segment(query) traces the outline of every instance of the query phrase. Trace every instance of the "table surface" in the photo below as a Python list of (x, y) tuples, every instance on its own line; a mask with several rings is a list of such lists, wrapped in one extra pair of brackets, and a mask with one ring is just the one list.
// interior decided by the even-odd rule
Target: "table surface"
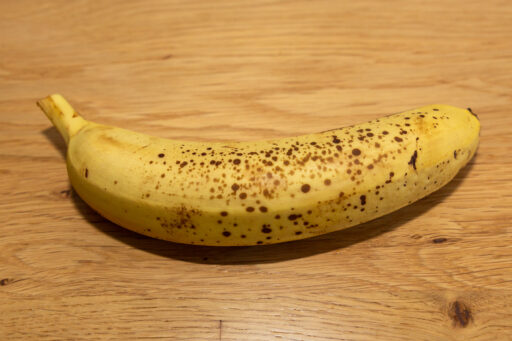
[[(13, 340), (503, 340), (512, 337), (512, 133), (512, 2), (499, 0), (413, 1), (63, 1), (23, 1), (0, 1), (0, 211), (0, 340)], [(472, 108), (482, 121), (481, 143), (476, 157), (446, 187), (416, 203), (387, 216), (350, 229), (302, 241), (269, 246), (237, 248), (190, 247), (146, 238), (113, 225), (96, 214), (71, 190), (66, 173), (63, 140), (35, 105), (35, 100), (55, 92), (63, 93), (87, 119), (164, 137), (191, 140), (253, 140), (328, 130), (435, 102)]]

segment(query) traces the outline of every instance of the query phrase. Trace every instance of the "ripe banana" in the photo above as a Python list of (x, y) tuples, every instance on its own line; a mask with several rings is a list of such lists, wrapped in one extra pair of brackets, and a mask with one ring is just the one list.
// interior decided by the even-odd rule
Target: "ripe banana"
[(127, 130), (85, 121), (61, 95), (53, 95), (38, 101), (39, 105), (67, 142), (67, 171), (72, 185), (81, 198), (104, 217), (126, 228), (148, 236), (181, 243), (224, 246), (270, 244), (300, 239), (341, 229), (374, 219), (418, 200), (448, 183), (475, 153), (478, 144), (480, 123), (471, 111), (445, 105), (432, 105), (374, 120), (364, 124), (296, 137), (254, 142), (222, 143), (187, 142), (157, 138)]

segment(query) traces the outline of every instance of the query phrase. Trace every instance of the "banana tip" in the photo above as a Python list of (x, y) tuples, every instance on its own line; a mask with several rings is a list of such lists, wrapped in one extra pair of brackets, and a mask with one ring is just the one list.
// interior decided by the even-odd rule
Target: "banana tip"
[(479, 120), (478, 116), (476, 116), (478, 115), (474, 113), (471, 108), (468, 107), (467, 110), (474, 116)]

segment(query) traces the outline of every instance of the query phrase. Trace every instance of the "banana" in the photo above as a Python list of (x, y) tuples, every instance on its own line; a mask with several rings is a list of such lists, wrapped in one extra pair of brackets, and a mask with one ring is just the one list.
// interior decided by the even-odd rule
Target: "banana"
[(102, 216), (121, 226), (147, 236), (180, 243), (221, 246), (259, 245), (291, 241), (342, 229), (374, 219), (417, 201), (448, 183), (475, 153), (479, 140), (480, 122), (471, 111), (446, 105), (431, 105), (378, 119), (354, 126), (296, 137), (253, 142), (219, 143), (188, 142), (158, 138), (123, 129), (90, 122), (81, 117), (61, 95), (56, 94), (40, 100), (38, 104), (67, 142), (67, 169), (71, 184), (82, 199)]

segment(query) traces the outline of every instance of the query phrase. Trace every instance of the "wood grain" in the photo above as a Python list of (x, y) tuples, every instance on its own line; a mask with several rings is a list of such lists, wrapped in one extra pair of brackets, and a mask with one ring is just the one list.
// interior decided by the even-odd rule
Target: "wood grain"
[[(0, 308), (0, 340), (500, 340), (512, 339), (512, 153), (512, 2), (499, 0), (361, 1), (25, 1), (0, 1)], [(191, 247), (144, 238), (105, 221), (85, 205), (68, 186), (62, 140), (34, 104), (37, 99), (53, 92), (61, 92), (89, 119), (165, 137), (192, 140), (251, 140), (326, 130), (431, 103), (445, 103), (474, 109), (482, 122), (481, 143), (477, 156), (449, 185), (421, 201), (378, 220), (340, 232), (298, 242), (262, 247), (232, 248)]]

